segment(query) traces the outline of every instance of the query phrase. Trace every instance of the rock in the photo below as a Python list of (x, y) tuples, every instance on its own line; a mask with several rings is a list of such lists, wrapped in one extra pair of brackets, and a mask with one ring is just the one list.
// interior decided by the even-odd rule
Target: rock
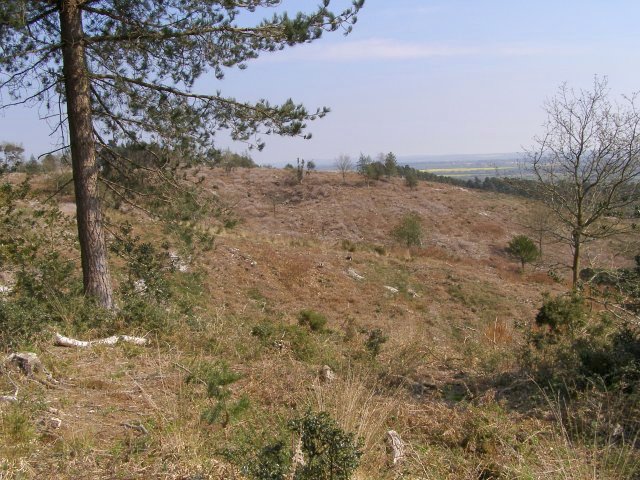
[(20, 368), (26, 376), (30, 376), (45, 370), (40, 360), (36, 354), (31, 352), (21, 352), (12, 354), (7, 357), (7, 361), (14, 364)]
[(133, 283), (134, 291), (134, 292), (138, 294), (142, 294), (146, 292), (148, 288), (146, 283), (144, 279), (138, 279)]
[(56, 417), (51, 417), (43, 419), (41, 423), (47, 428), (52, 429), (57, 429), (61, 427), (62, 421), (60, 418)]
[(350, 268), (347, 273), (348, 273), (349, 276), (357, 280), (364, 280), (364, 277), (357, 273), (354, 269)]
[(405, 459), (405, 444), (396, 431), (392, 430), (387, 432), (387, 437), (386, 441), (387, 445), (387, 450), (390, 456), (390, 463), (393, 467), (399, 464)]
[(325, 365), (321, 368), (319, 375), (322, 382), (327, 383), (331, 383), (337, 379), (336, 374), (329, 366)]
[(189, 269), (188, 264), (183, 261), (179, 255), (175, 252), (171, 251), (170, 253), (169, 251), (169, 257), (171, 264), (172, 268), (180, 272), (187, 272)]
[(409, 288), (408, 290), (407, 288), (407, 292), (411, 297), (416, 298), (420, 297), (420, 295), (412, 289)]
[(400, 291), (396, 288), (391, 286), (386, 286), (385, 284), (384, 288), (391, 292), (391, 293), (396, 294)]

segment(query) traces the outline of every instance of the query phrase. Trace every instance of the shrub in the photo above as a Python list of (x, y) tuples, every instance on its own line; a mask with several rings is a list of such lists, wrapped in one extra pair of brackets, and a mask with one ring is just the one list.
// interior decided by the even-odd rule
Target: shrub
[(298, 315), (298, 322), (301, 326), (305, 326), (309, 327), (313, 331), (318, 332), (322, 332), (328, 320), (321, 314), (312, 310), (301, 310)]
[(405, 185), (411, 189), (413, 189), (417, 187), (418, 183), (418, 179), (415, 170), (409, 170), (405, 175)]
[(302, 451), (307, 462), (296, 471), (295, 480), (349, 480), (358, 466), (361, 455), (361, 442), (356, 440), (354, 433), (345, 433), (325, 411), (317, 414), (309, 411), (301, 418), (293, 420), (290, 424), (290, 430), (300, 436)]
[(222, 362), (218, 364), (203, 364), (193, 373), (186, 378), (187, 383), (201, 382), (205, 384), (207, 397), (212, 401), (211, 405), (202, 412), (201, 418), (208, 423), (212, 424), (219, 421), (223, 428), (242, 414), (249, 406), (249, 401), (247, 397), (243, 396), (238, 400), (234, 402), (230, 401), (231, 391), (226, 387), (240, 379), (242, 375), (235, 372), (231, 371), (226, 363)]
[(640, 331), (637, 326), (613, 317), (606, 312), (589, 315), (583, 300), (579, 295), (546, 298), (536, 317), (536, 325), (547, 327), (548, 331), (531, 333), (528, 343), (535, 348), (528, 355), (529, 366), (540, 381), (565, 388), (568, 383), (577, 389), (582, 389), (594, 383), (611, 388), (619, 388), (628, 393), (634, 389), (630, 387), (637, 384), (640, 379)]
[(301, 453), (304, 457), (304, 464), (297, 464), (294, 475), (292, 471), (291, 449), (287, 447), (287, 441), (279, 440), (261, 449), (254, 461), (247, 469), (254, 480), (283, 480), (292, 478), (296, 480), (349, 480), (357, 468), (362, 454), (362, 442), (355, 439), (355, 434), (344, 432), (326, 412), (316, 413), (308, 411), (304, 416), (293, 420), (288, 425), (288, 429), (299, 437)]
[(544, 300), (542, 305), (535, 318), (536, 324), (540, 327), (547, 326), (551, 334), (562, 334), (573, 333), (578, 327), (583, 326), (586, 320), (586, 312), (583, 298), (576, 294), (569, 296), (560, 296), (553, 298), (547, 295)]
[(286, 345), (290, 346), (292, 353), (297, 360), (304, 362), (311, 362), (318, 359), (322, 351), (317, 340), (310, 334), (308, 330), (298, 325), (278, 325), (268, 322), (264, 322), (253, 327), (250, 334), (259, 339), (261, 344), (266, 347), (281, 349)]
[(399, 224), (394, 229), (392, 233), (393, 237), (398, 241), (405, 244), (408, 248), (413, 245), (420, 246), (422, 243), (423, 232), (422, 234), (422, 219), (417, 213), (413, 212), (404, 216)]
[(380, 352), (383, 344), (388, 341), (388, 336), (384, 335), (383, 331), (380, 328), (369, 331), (368, 336), (365, 342), (365, 347), (373, 357), (376, 357)]
[(277, 441), (276, 443), (266, 446), (260, 451), (254, 464), (250, 468), (252, 478), (256, 480), (284, 480), (289, 472), (291, 463), (290, 452), (284, 441)]
[(349, 252), (355, 252), (357, 248), (357, 247), (355, 243), (347, 239), (343, 239), (341, 242), (341, 248)]
[(526, 263), (530, 263), (537, 259), (540, 255), (539, 250), (534, 241), (525, 235), (517, 235), (508, 243), (507, 252), (521, 262), (522, 271), (524, 271)]

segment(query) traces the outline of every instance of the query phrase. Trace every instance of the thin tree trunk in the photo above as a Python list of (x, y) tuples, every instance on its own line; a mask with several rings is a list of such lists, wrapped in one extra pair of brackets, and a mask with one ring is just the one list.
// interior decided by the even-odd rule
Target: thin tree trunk
[(98, 167), (96, 157), (89, 84), (84, 46), (84, 36), (81, 11), (78, 7), (79, 0), (59, 0), (64, 76), (72, 163), (77, 211), (77, 220), (85, 294), (95, 298), (100, 305), (109, 309), (113, 308), (113, 296), (107, 258), (107, 254), (98, 189)]
[(573, 236), (573, 252), (572, 275), (572, 288), (575, 290), (578, 283), (580, 263), (581, 247), (581, 243), (582, 241), (580, 233), (574, 231)]

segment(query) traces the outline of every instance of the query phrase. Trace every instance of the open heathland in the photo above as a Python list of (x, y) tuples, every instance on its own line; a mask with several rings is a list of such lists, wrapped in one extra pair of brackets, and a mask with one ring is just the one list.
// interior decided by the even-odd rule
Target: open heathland
[[(291, 473), (298, 434), (311, 422), (360, 451), (340, 457), (358, 466), (351, 479), (638, 479), (640, 474), (637, 434), (640, 419), (637, 376), (595, 376), (581, 355), (580, 377), (571, 377), (570, 363), (550, 360), (562, 344), (570, 351), (590, 330), (560, 338), (560, 327), (545, 327), (536, 317), (544, 301), (570, 290), (567, 248), (542, 235), (543, 253), (524, 270), (506, 248), (515, 235), (529, 235), (538, 242), (530, 216), (538, 207), (533, 200), (424, 181), (409, 189), (402, 178), (385, 179), (369, 184), (353, 173), (313, 172), (293, 181), (291, 171), (267, 168), (185, 170), (185, 179), (196, 181), (202, 198), (174, 205), (175, 222), (169, 224), (114, 198), (106, 198), (112, 268), (120, 297), (118, 313), (99, 312), (80, 297), (79, 254), (74, 239), (72, 192), (63, 190), (51, 200), (62, 180), (53, 176), (30, 176), (31, 191), (3, 213), (15, 228), (28, 223), (35, 254), (22, 256), (22, 267), (2, 265), (0, 319), (7, 330), (0, 335), (5, 353), (36, 352), (43, 368), (27, 375), (8, 360), (0, 367), (0, 406), (0, 478), (121, 478), (238, 479), (289, 478), (275, 469), (268, 471), (265, 454), (281, 455), (282, 472)], [(590, 245), (584, 263), (610, 269), (632, 269), (638, 250), (627, 237), (601, 240)], [(125, 334), (148, 339), (145, 346), (125, 341), (82, 348), (54, 346), (55, 332), (83, 341)], [(420, 234), (416, 242), (400, 241), (394, 233), (405, 218), (413, 218)], [(394, 466), (386, 440), (391, 429), (404, 441), (404, 456)], [(605, 308), (594, 300), (580, 305), (581, 318), (604, 318)], [(17, 189), (25, 176), (10, 174), (7, 179)], [(613, 333), (617, 316), (601, 322)], [(308, 478), (301, 466), (295, 478)]]

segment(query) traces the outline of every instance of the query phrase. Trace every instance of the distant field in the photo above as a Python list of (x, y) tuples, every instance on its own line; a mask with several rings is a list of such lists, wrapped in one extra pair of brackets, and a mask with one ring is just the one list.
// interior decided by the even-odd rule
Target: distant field
[(437, 168), (431, 168), (421, 169), (422, 172), (426, 172), (438, 175), (466, 179), (471, 179), (475, 177), (483, 178), (497, 176), (511, 177), (519, 175), (520, 171), (517, 166), (513, 165), (491, 166), (480, 166), (474, 165), (472, 166), (452, 167), (440, 166)]
[(436, 173), (455, 172), (460, 173), (465, 172), (469, 173), (470, 172), (495, 171), (500, 170), (514, 170), (516, 167), (508, 166), (504, 166), (500, 167), (477, 167), (445, 168), (440, 168), (426, 169), (420, 170), (424, 172)]
[(436, 156), (408, 157), (398, 159), (400, 164), (406, 163), (421, 171), (437, 175), (468, 179), (500, 176), (505, 177), (513, 177), (518, 176), (522, 173), (519, 167), (522, 162), (522, 155), (517, 153), (507, 153), (509, 154), (447, 155)]

